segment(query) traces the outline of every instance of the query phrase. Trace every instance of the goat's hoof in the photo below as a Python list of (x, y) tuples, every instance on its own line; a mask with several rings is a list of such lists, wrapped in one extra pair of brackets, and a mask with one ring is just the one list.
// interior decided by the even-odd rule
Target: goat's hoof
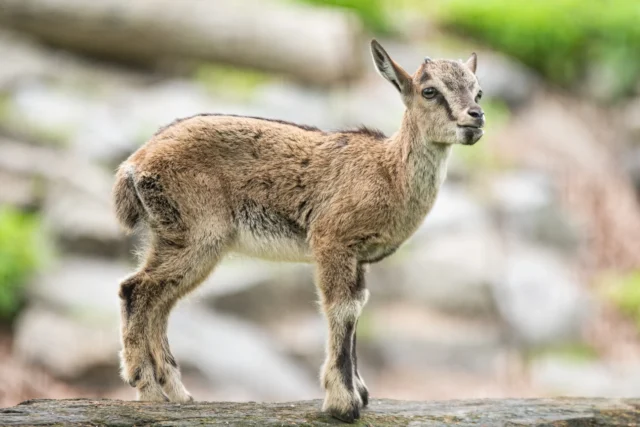
[(361, 398), (362, 402), (362, 407), (366, 407), (368, 405), (369, 401), (369, 392), (366, 387), (364, 387), (357, 390)]
[(352, 423), (356, 420), (360, 418), (360, 409), (357, 405), (345, 411), (331, 408), (328, 409), (329, 414), (333, 417), (337, 419), (348, 423)]

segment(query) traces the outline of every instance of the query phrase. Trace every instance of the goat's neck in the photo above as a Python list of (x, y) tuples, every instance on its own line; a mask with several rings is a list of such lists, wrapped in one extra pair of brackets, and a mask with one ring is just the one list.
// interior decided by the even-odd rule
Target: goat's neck
[(434, 143), (428, 140), (419, 123), (409, 112), (405, 112), (401, 128), (393, 137), (391, 147), (393, 159), (397, 166), (398, 178), (409, 203), (417, 208), (424, 207), (427, 211), (431, 206), (446, 175), (447, 163), (451, 150), (451, 145), (447, 144)]

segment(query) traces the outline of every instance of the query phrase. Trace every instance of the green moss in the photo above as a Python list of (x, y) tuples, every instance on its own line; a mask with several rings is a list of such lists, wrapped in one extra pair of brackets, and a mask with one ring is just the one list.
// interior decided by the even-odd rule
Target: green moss
[(18, 310), (22, 302), (24, 285), (26, 281), (37, 269), (43, 261), (43, 246), (41, 238), (39, 221), (37, 217), (21, 213), (7, 207), (0, 207), (0, 320), (6, 320), (12, 317)]
[(600, 285), (601, 293), (610, 301), (625, 315), (632, 318), (640, 332), (640, 270), (625, 274), (611, 274), (600, 279)]
[(196, 68), (193, 78), (210, 92), (216, 95), (230, 97), (246, 101), (251, 99), (256, 90), (262, 85), (269, 81), (269, 75), (259, 71), (248, 69), (209, 63), (203, 63)]
[(616, 95), (622, 95), (630, 91), (640, 75), (640, 57), (637, 53), (637, 48), (640, 44), (640, 3), (632, 1), (617, 1), (595, 0), (588, 2), (576, 0), (541, 0), (533, 2), (521, 2), (509, 0), (487, 0), (480, 2), (472, 0), (449, 0), (440, 10), (440, 20), (448, 26), (519, 59), (557, 84), (567, 87), (575, 87), (593, 67), (615, 76)]
[(544, 357), (550, 357), (559, 358), (570, 362), (581, 363), (592, 361), (598, 359), (598, 355), (595, 349), (586, 343), (578, 342), (570, 342), (554, 346), (536, 349), (531, 351), (526, 355), (528, 360)]
[(389, 2), (388, 0), (299, 0), (297, 1), (323, 6), (334, 7), (349, 10), (359, 17), (366, 28), (378, 33), (387, 33), (391, 32), (391, 24), (387, 14)]

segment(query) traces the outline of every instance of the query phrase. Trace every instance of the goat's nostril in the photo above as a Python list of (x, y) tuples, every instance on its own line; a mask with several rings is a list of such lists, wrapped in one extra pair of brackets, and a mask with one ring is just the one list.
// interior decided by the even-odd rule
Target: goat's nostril
[(483, 111), (480, 109), (469, 109), (467, 114), (474, 118), (479, 119), (483, 117), (484, 115)]

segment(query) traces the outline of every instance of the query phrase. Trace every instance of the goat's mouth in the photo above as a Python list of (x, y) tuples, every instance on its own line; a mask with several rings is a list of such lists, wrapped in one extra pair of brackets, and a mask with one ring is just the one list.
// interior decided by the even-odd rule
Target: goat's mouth
[(462, 139), (461, 143), (465, 145), (472, 145), (479, 141), (484, 134), (483, 128), (482, 130), (480, 126), (468, 125), (458, 125), (458, 127), (461, 131), (462, 135)]

